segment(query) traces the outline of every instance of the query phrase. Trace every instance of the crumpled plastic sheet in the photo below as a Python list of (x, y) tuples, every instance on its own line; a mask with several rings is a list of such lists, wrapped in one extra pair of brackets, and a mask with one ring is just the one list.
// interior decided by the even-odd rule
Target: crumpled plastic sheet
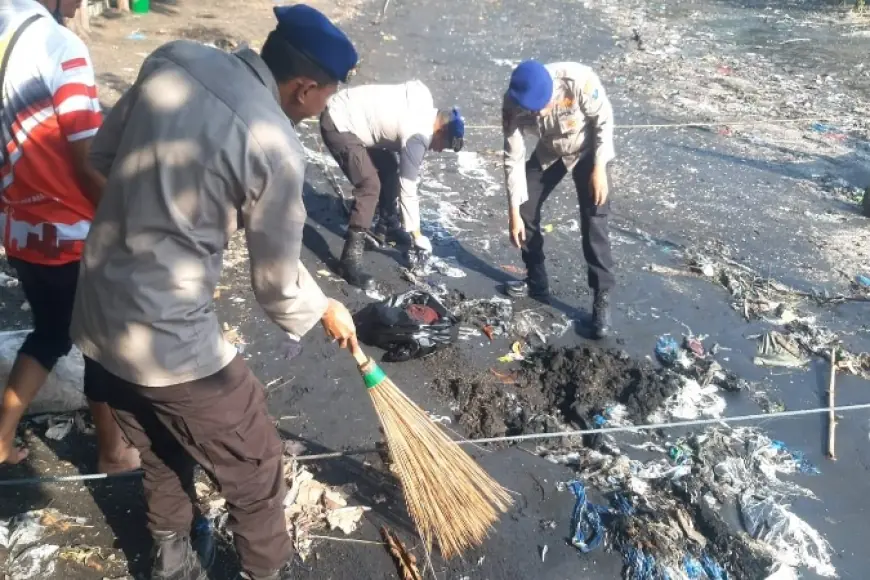
[(4, 568), (5, 574), (10, 578), (17, 580), (42, 579), (54, 573), (56, 566), (56, 555), (61, 547), (44, 541), (46, 536), (56, 532), (62, 532), (72, 526), (82, 525), (87, 521), (82, 518), (71, 518), (51, 508), (23, 513), (7, 520), (0, 520), (0, 544), (8, 553)]
[(788, 506), (780, 503), (772, 496), (758, 497), (755, 493), (747, 492), (740, 496), (741, 515), (745, 527), (752, 537), (773, 547), (780, 562), (788, 567), (805, 566), (822, 576), (835, 577), (837, 572), (831, 562), (832, 550), (830, 545), (819, 532), (789, 510)]
[(724, 398), (718, 394), (719, 388), (713, 384), (703, 386), (695, 380), (682, 377), (683, 384), (677, 392), (672, 395), (665, 401), (660, 410), (652, 414), (648, 419), (650, 423), (661, 423), (673, 418), (684, 420), (692, 420), (701, 417), (720, 418), (724, 414), (727, 404)]

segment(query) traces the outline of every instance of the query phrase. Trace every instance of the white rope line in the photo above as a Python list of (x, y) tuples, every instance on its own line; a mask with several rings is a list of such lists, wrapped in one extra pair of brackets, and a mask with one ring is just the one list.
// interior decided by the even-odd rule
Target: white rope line
[[(832, 407), (827, 407), (717, 418), (681, 421), (653, 424), (631, 425), (547, 433), (538, 433), (455, 441), (458, 445), (524, 441), (531, 440), (565, 438), (574, 436), (617, 433), (708, 425), (723, 424), (827, 413), (831, 411), (840, 412), (863, 410), (870, 410), (870, 403)], [(138, 470), (116, 474), (90, 474), (54, 477), (41, 477), (0, 480), (0, 486), (13, 486), (76, 482), (105, 479), (113, 479), (117, 477), (141, 476), (142, 472)], [(297, 461), (315, 461), (340, 458), (348, 456), (380, 452), (379, 448), (361, 448), (344, 451), (296, 456), (292, 458)]]
[[(818, 117), (808, 117), (804, 118), (792, 118), (770, 119), (760, 118), (744, 121), (735, 120), (729, 121), (728, 120), (712, 122), (705, 121), (697, 122), (671, 123), (649, 124), (636, 124), (614, 125), (614, 129), (648, 129), (671, 128), (699, 127), (728, 126), (743, 126), (754, 125), (763, 123), (778, 124), (797, 123), (828, 120)], [(466, 125), (466, 129), (502, 129), (502, 125)]]
[[(827, 413), (833, 409), (827, 407), (818, 408), (717, 418), (691, 420), (662, 423), (620, 426), (546, 433), (540, 433), (464, 440), (456, 441), (458, 445), (524, 441), (529, 440), (565, 438), (575, 436), (629, 432), (708, 425), (775, 419), (779, 418)], [(319, 454), (295, 456), (296, 461), (315, 461), (382, 451), (373, 447), (343, 451)], [(840, 412), (870, 409), (870, 403), (834, 407), (833, 411)]]
[[(830, 121), (829, 119), (817, 117), (805, 117), (803, 118), (777, 118), (773, 119), (759, 118), (744, 121), (736, 120), (708, 121), (673, 123), (645, 124), (630, 124), (614, 125), (615, 129), (629, 130), (634, 129), (686, 128), (691, 127), (740, 126), (749, 126), (763, 123), (776, 124), (783, 124), (819, 121)], [(503, 129), (502, 125), (472, 125), (467, 124), (464, 128), (474, 130)], [(300, 125), (306, 126), (310, 123), (319, 123), (318, 119), (312, 119), (301, 122)]]

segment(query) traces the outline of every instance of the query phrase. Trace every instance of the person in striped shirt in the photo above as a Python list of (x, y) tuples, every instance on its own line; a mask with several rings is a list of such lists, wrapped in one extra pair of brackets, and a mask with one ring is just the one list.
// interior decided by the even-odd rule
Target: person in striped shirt
[[(0, 147), (0, 234), (9, 262), (16, 271), (32, 311), (33, 331), (27, 336), (12, 367), (0, 407), (0, 463), (17, 463), (25, 459), (28, 451), (13, 445), (17, 424), (58, 360), (71, 350), (70, 325), (82, 249), (106, 180), (88, 164), (89, 146), (102, 121), (93, 68), (87, 48), (76, 35), (59, 24), (63, 17), (74, 17), (79, 0), (5, 0), (0, 7), (0, 55), (6, 64), (3, 76), (0, 127), (4, 147)], [(98, 386), (84, 381), (97, 432), (99, 472), (122, 471), (139, 467), (138, 453), (125, 440)]]

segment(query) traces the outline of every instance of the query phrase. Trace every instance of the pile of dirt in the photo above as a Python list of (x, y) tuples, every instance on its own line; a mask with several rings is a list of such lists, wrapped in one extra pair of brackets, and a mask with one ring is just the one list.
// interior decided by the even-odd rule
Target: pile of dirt
[(472, 376), (460, 374), (450, 375), (435, 381), (436, 387), (455, 401), (453, 408), (456, 420), (469, 438), (492, 437), (553, 431), (566, 424), (576, 428), (587, 428), (596, 415), (606, 414), (608, 408), (616, 404), (624, 406), (626, 419), (636, 422), (643, 421), (680, 387), (679, 379), (667, 371), (636, 360), (623, 351), (581, 347), (562, 348), (546, 347), (529, 354), (518, 372), (502, 373), (492, 369), (489, 374)]

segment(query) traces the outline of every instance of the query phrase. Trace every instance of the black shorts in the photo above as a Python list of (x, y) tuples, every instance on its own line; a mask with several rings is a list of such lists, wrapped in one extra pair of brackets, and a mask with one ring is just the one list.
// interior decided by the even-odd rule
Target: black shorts
[[(24, 294), (30, 306), (33, 327), (18, 352), (35, 360), (48, 371), (52, 370), (60, 358), (68, 354), (72, 347), (70, 328), (79, 271), (79, 261), (55, 266), (37, 264), (10, 257), (8, 261), (16, 271)], [(96, 385), (89, 385), (85, 382), (84, 391), (88, 399), (99, 402), (105, 402), (105, 397), (101, 396)]]

